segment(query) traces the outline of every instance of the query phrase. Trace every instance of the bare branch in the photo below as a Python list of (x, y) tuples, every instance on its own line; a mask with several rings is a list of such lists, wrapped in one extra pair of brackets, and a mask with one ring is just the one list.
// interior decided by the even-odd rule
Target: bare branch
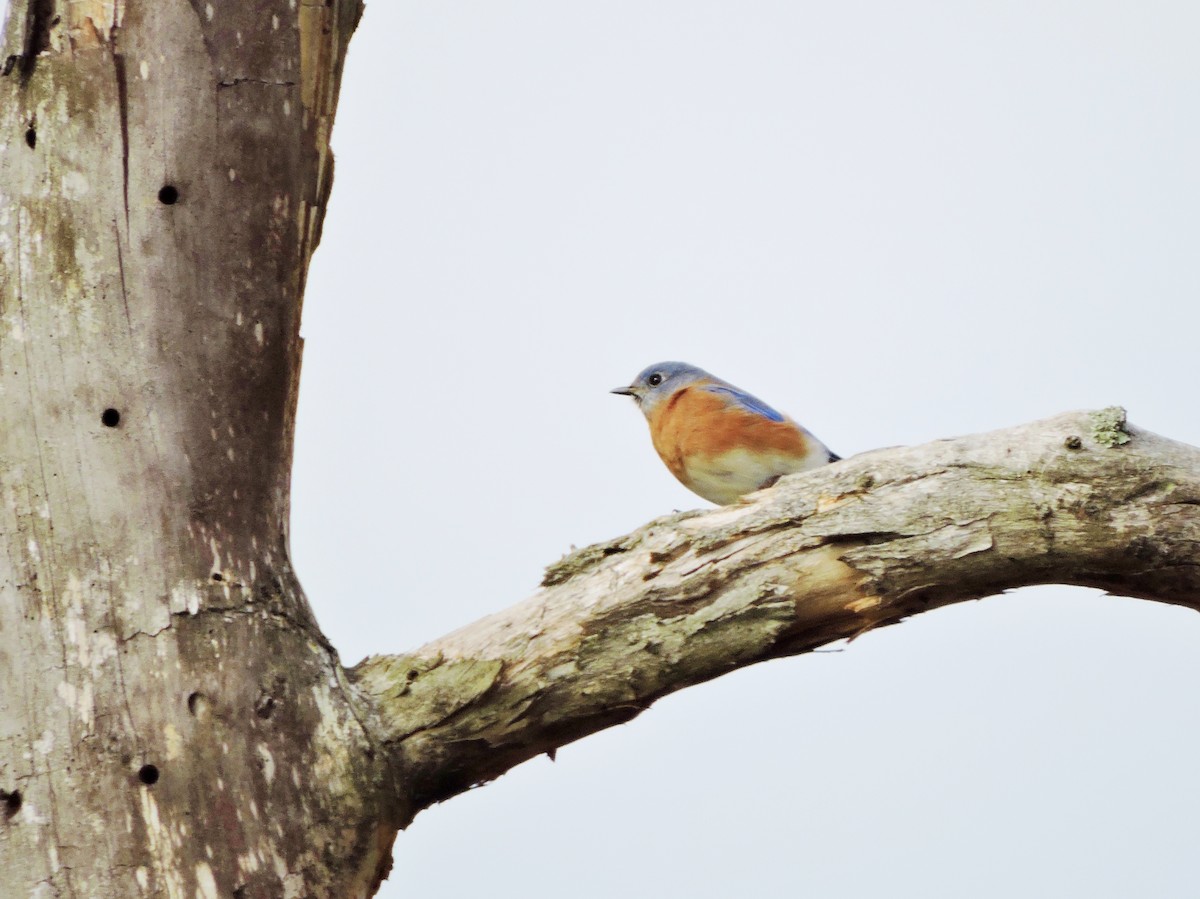
[(1115, 593), (1200, 608), (1200, 450), (1126, 427), (1123, 409), (1070, 414), (1024, 426), (920, 446), (877, 451), (813, 472), (792, 476), (744, 505), (659, 518), (632, 534), (576, 552), (547, 569), (543, 589), (528, 600), (435, 641), (411, 655), (370, 657), (351, 673), (374, 707), (378, 737), (393, 750), (418, 809), (491, 779), (529, 758), (637, 715), (661, 696), (755, 662), (801, 653), (934, 608), (1033, 584), (1062, 583), (1097, 587)]

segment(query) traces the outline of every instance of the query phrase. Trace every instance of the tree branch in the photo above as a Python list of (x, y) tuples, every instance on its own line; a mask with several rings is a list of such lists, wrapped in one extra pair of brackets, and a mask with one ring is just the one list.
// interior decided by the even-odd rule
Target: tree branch
[(418, 809), (496, 777), (517, 764), (608, 726), (630, 720), (663, 695), (755, 662), (804, 652), (934, 608), (1033, 584), (1073, 584), (1200, 609), (1200, 450), (1127, 427), (1122, 409), (1070, 414), (1020, 427), (915, 447), (882, 450), (788, 479), (743, 505), (663, 517), (626, 536), (576, 552), (548, 568), (540, 593), (403, 656), (371, 656), (351, 673), (374, 710), (377, 734), (401, 766)]

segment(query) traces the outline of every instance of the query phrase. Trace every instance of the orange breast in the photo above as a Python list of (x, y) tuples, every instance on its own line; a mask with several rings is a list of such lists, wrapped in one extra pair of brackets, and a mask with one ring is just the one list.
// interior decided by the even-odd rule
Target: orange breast
[(805, 433), (791, 421), (776, 422), (727, 402), (718, 394), (704, 390), (702, 386), (692, 385), (679, 390), (653, 412), (649, 422), (652, 440), (657, 452), (674, 475), (687, 486), (691, 486), (687, 471), (687, 460), (695, 456), (709, 461), (735, 449), (747, 449), (758, 452), (793, 456), (803, 459), (810, 451)]

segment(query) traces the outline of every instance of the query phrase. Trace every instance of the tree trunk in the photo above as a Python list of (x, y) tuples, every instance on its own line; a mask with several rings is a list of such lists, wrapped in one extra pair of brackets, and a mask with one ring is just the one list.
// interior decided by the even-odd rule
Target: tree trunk
[(345, 46), (362, 10), (357, 0), (315, 3), (28, 1), (12, 6), (0, 83), (0, 531), (0, 790), (4, 791), (0, 896), (369, 896), (396, 831), (388, 769), (373, 747), (333, 651), (317, 629), (288, 559), (289, 470), (300, 353), (298, 326), (306, 268), (319, 233), (333, 168), (328, 143)]
[(1128, 428), (1121, 410), (1072, 415), (992, 434), (871, 453), (792, 478), (738, 506), (665, 518), (552, 565), (537, 596), (406, 655), (373, 657), (347, 674), (317, 627), (287, 558), (289, 467), (300, 353), (298, 321), (307, 264), (318, 239), (333, 168), (328, 143), (346, 44), (362, 9), (356, 0), (265, 4), (27, 0), (13, 5), (0, 78), (0, 708), (0, 897), (369, 897), (387, 871), (393, 836), (420, 810), (581, 736), (636, 716), (658, 697), (747, 664), (807, 650), (944, 605), (1034, 583), (1073, 583), (1200, 608), (1200, 451)]

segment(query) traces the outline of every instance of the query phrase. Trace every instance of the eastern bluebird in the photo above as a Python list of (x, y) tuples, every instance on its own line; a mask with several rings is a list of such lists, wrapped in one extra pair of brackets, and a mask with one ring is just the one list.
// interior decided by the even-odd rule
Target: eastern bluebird
[(840, 459), (804, 428), (753, 396), (696, 367), (680, 362), (662, 362), (650, 366), (641, 372), (630, 386), (615, 388), (612, 393), (631, 396), (647, 418), (654, 447), (672, 474), (691, 491), (716, 504), (731, 504), (747, 493), (770, 486), (785, 474), (812, 469)]

